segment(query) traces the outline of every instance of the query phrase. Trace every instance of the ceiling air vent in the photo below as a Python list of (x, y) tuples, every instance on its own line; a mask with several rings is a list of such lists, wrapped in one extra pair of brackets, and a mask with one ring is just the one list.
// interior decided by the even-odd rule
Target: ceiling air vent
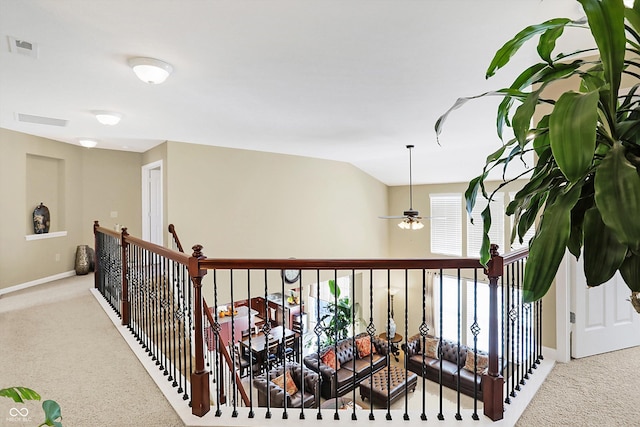
[(10, 52), (19, 54), (27, 56), (38, 59), (38, 44), (30, 42), (25, 40), (21, 40), (8, 35)]
[(16, 113), (16, 120), (20, 122), (27, 123), (38, 124), (63, 127), (67, 125), (68, 120), (59, 119), (47, 117), (31, 115), (27, 114), (20, 113)]

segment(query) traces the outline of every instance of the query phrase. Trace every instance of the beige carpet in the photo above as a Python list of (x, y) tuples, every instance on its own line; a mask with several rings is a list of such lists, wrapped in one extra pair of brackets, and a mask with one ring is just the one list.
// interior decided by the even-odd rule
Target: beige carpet
[(630, 349), (622, 350), (582, 359), (576, 359), (567, 364), (557, 364), (525, 411), (516, 425), (521, 427), (530, 426), (640, 426), (640, 346)]
[[(74, 277), (0, 296), (0, 387), (23, 386), (35, 389), (46, 399), (52, 399), (61, 404), (64, 427), (105, 426), (132, 426), (167, 427), (184, 425), (158, 389), (89, 291), (93, 284), (91, 275)], [(517, 426), (623, 426), (640, 425), (640, 383), (637, 378), (640, 371), (640, 347), (557, 365), (519, 421)], [(28, 402), (20, 407), (29, 409), (30, 422), (6, 421), (10, 409), (18, 406), (8, 399), (0, 397), (0, 426), (35, 426), (43, 421), (39, 402)], [(415, 392), (410, 398), (410, 407), (421, 407), (421, 394)], [(453, 395), (445, 397), (445, 407), (456, 407)], [(428, 402), (428, 407), (436, 408), (437, 402)], [(358, 402), (367, 408), (369, 402)], [(463, 409), (470, 403), (463, 401)], [(404, 405), (398, 401), (399, 410)]]
[[(93, 275), (73, 277), (2, 296), (0, 302), (0, 387), (23, 386), (34, 389), (45, 399), (53, 399), (61, 405), (64, 427), (107, 426), (121, 427), (140, 426), (167, 427), (184, 425), (122, 338), (88, 289), (92, 286)], [(28, 402), (24, 405), (17, 405), (7, 398), (0, 398), (0, 426), (38, 426), (44, 419), (40, 402)], [(13, 407), (20, 409), (28, 408), (30, 421), (8, 421), (7, 416)]]

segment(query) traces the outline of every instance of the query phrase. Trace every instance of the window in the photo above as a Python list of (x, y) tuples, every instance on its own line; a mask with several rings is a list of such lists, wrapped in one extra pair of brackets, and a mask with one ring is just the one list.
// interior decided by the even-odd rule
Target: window
[[(328, 313), (327, 305), (334, 302), (334, 296), (330, 293), (328, 281), (326, 281), (319, 284), (315, 283), (309, 286), (309, 295), (308, 302), (305, 306), (305, 310), (308, 314), (308, 320), (309, 324), (307, 330), (312, 331), (316, 326), (318, 319), (322, 319), (323, 316)], [(337, 277), (336, 283), (340, 291), (340, 299), (347, 297), (351, 302), (351, 276)], [(318, 300), (318, 291), (319, 289), (320, 309), (319, 313), (317, 310)]]
[[(535, 226), (532, 226), (525, 234), (523, 237), (523, 243), (520, 243), (519, 238), (516, 233), (515, 239), (511, 245), (511, 250), (517, 250), (529, 246), (529, 242), (535, 233)], [(514, 199), (516, 193), (512, 192), (509, 195), (510, 201)], [(513, 227), (513, 217), (512, 215), (512, 229)]]
[[(488, 201), (479, 195), (471, 215), (467, 222), (467, 257), (478, 257), (481, 249), (483, 235), (483, 220), (481, 215), (482, 211), (486, 208)], [(491, 204), (492, 220), (491, 226), (489, 232), (490, 243), (498, 244), (500, 248), (504, 248), (504, 213), (504, 200), (504, 193), (496, 193), (493, 197)], [(471, 218), (473, 218), (474, 223), (471, 223)]]
[[(460, 342), (469, 348), (473, 348), (474, 342), (474, 337), (471, 331), (471, 327), (474, 322), (474, 282), (470, 279), (461, 278), (458, 284), (458, 277), (442, 276), (442, 338), (457, 341), (458, 337), (458, 319), (460, 319)], [(477, 299), (475, 307), (477, 307), (477, 322), (480, 329), (477, 344), (478, 350), (487, 352), (489, 347), (489, 310), (489, 283), (477, 282)], [(440, 336), (440, 316), (439, 312), (440, 298), (440, 277), (434, 279), (435, 317), (435, 330), (431, 332), (436, 336)], [(498, 331), (502, 328), (502, 310), (499, 306)], [(460, 288), (460, 315), (458, 315), (458, 285)]]
[(431, 252), (439, 254), (457, 256), (462, 256), (462, 207), (461, 209), (462, 197), (460, 194), (430, 194), (431, 238)]

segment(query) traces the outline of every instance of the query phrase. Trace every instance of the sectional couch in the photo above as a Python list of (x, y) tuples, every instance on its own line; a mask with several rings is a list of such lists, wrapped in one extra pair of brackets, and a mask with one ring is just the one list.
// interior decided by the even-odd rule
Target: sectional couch
[[(388, 351), (387, 343), (376, 337), (369, 340), (373, 345), (374, 353), (361, 357), (361, 352), (352, 344), (357, 340), (369, 338), (368, 333), (357, 334), (354, 338), (347, 338), (337, 342), (335, 346), (331, 345), (321, 349), (321, 351), (310, 354), (304, 358), (304, 363), (307, 367), (321, 375), (321, 394), (324, 398), (329, 399), (344, 395), (355, 388), (364, 380), (387, 365)], [(323, 362), (322, 358), (333, 350), (338, 363), (335, 368)]]
[(481, 379), (488, 361), (488, 356), (482, 353), (478, 353), (476, 368), (479, 374), (474, 374), (474, 362), (472, 358), (467, 366), (467, 356), (475, 357), (473, 351), (461, 344), (458, 351), (457, 343), (450, 340), (428, 337), (432, 344), (437, 341), (438, 345), (436, 349), (430, 348), (428, 341), (426, 354), (422, 347), (422, 338), (419, 334), (407, 339), (407, 344), (402, 345), (407, 362), (407, 368), (420, 376), (424, 374), (427, 379), (438, 382), (442, 373), (442, 384), (454, 390), (458, 389), (458, 373), (459, 377), (460, 392), (473, 397), (476, 385), (478, 399), (482, 399)]

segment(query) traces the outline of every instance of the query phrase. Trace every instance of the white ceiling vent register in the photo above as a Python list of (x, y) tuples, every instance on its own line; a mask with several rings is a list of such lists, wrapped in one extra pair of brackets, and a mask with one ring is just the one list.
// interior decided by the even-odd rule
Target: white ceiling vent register
[(68, 120), (39, 116), (32, 115), (21, 113), (16, 113), (15, 115), (18, 122), (37, 124), (55, 126), (64, 127), (68, 124)]
[(27, 56), (38, 59), (38, 44), (30, 42), (25, 40), (21, 40), (11, 36), (8, 36), (10, 52), (19, 54)]

